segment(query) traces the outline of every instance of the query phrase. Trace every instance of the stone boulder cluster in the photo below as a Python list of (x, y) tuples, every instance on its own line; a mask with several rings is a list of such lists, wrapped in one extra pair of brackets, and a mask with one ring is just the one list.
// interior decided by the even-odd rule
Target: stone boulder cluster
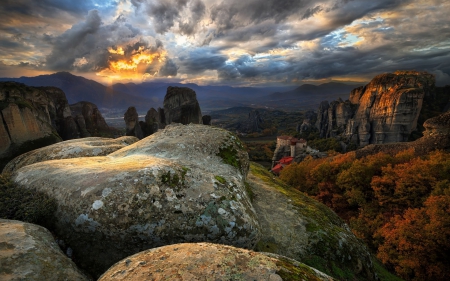
[(369, 144), (380, 144), (407, 141), (412, 131), (416, 128), (424, 97), (431, 95), (434, 89), (435, 79), (433, 75), (425, 72), (407, 71), (396, 71), (398, 72), (378, 75), (366, 86), (357, 88), (352, 91), (348, 100), (344, 101), (322, 102), (319, 108), (316, 125), (322, 137), (339, 137), (347, 143), (353, 142), (363, 147)]
[(64, 140), (92, 136), (109, 135), (109, 129), (100, 113), (95, 105), (87, 102), (82, 102), (69, 106), (67, 99), (63, 91), (54, 87), (30, 87), (20, 83), (12, 82), (0, 82), (0, 171), (8, 161), (14, 157), (30, 150), (48, 145)]
[(192, 89), (185, 87), (173, 87), (169, 86), (164, 99), (163, 108), (158, 108), (158, 110), (151, 108), (147, 113), (145, 117), (145, 121), (140, 121), (135, 107), (129, 107), (124, 116), (124, 118), (126, 125), (126, 134), (129, 136), (135, 136), (141, 139), (155, 133), (160, 129), (164, 129), (168, 125), (173, 123), (188, 124), (198, 124), (211, 125), (211, 117), (207, 115), (203, 116), (195, 93)]
[[(241, 142), (234, 134), (220, 128), (195, 124), (184, 125), (175, 123), (139, 141), (131, 136), (115, 140), (92, 138), (62, 142), (50, 147), (43, 148), (18, 158), (6, 166), (17, 188), (35, 190), (46, 194), (55, 200), (57, 206), (52, 232), (65, 245), (77, 267), (56, 249), (52, 237), (36, 234), (23, 224), (14, 228), (21, 229), (21, 236), (32, 236), (28, 247), (10, 242), (11, 232), (0, 229), (0, 264), (9, 264), (6, 269), (0, 269), (0, 280), (13, 280), (11, 276), (20, 276), (25, 279), (33, 271), (35, 280), (87, 280), (92, 277), (101, 280), (139, 280), (144, 277), (150, 280), (199, 280), (201, 276), (216, 280), (296, 280), (301, 277), (305, 280), (334, 280), (330, 275), (339, 277), (342, 271), (358, 280), (376, 280), (369, 252), (365, 246), (330, 209), (298, 193), (290, 193), (280, 184), (272, 181), (270, 174), (261, 167), (255, 166), (249, 171), (249, 160)], [(51, 250), (55, 266), (47, 267), (51, 256), (42, 253)], [(0, 225), (19, 225), (18, 221), (0, 221)], [(28, 268), (29, 257), (33, 257), (35, 269)], [(327, 274), (313, 268), (317, 261), (325, 261), (317, 265)], [(47, 279), (49, 272), (55, 276)]]

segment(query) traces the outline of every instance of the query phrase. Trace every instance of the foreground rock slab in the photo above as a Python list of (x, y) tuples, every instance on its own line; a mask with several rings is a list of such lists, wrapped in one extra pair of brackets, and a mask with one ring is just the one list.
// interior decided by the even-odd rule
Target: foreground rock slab
[(35, 225), (18, 221), (0, 219), (0, 280), (4, 281), (11, 280), (36, 280), (57, 281), (61, 280), (82, 281), (90, 280), (77, 269), (75, 265), (59, 248), (49, 231), (42, 227)]
[(204, 243), (193, 244), (187, 243), (167, 246), (149, 250), (136, 254), (117, 263), (101, 276), (99, 281), (126, 280), (239, 280), (266, 280), (271, 281), (294, 280), (335, 280), (323, 273), (303, 264), (281, 256), (254, 252), (223, 245)]
[(12, 178), (20, 187), (40, 190), (56, 200), (58, 207), (56, 214), (56, 232), (73, 250), (80, 267), (97, 276), (104, 272), (114, 263), (128, 256), (147, 249), (177, 243), (206, 241), (232, 245), (245, 248), (253, 248), (259, 239), (259, 225), (245, 188), (244, 180), (248, 170), (248, 156), (237, 137), (222, 129), (201, 125), (171, 125), (164, 130), (106, 156), (54, 160), (37, 163), (20, 168), (13, 173)]
[(284, 184), (259, 165), (252, 163), (248, 178), (248, 182), (255, 195), (253, 202), (262, 230), (262, 236), (256, 248), (257, 251), (276, 253), (303, 262), (337, 278), (352, 280), (376, 280), (374, 270), (369, 251), (362, 241), (357, 239), (347, 226), (334, 212), (324, 205), (306, 196), (302, 193)]
[(4, 168), (3, 172), (11, 173), (22, 167), (36, 163), (51, 160), (75, 158), (81, 157), (104, 156), (123, 148), (138, 141), (137, 137), (127, 136), (114, 139), (94, 137), (79, 139), (69, 140), (31, 151), (17, 157), (10, 161)]

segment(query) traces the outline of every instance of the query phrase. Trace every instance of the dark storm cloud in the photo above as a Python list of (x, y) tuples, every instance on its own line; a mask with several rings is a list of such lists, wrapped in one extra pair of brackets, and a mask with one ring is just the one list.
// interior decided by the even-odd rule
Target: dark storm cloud
[(223, 67), (225, 62), (227, 61), (227, 57), (217, 52), (217, 50), (210, 48), (198, 48), (185, 55), (181, 55), (179, 58), (180, 62), (180, 66), (183, 67), (184, 72), (190, 74), (199, 74), (207, 70), (215, 70)]
[(47, 68), (54, 70), (65, 70), (72, 69), (76, 58), (80, 58), (88, 54), (91, 50), (95, 50), (96, 46), (96, 42), (93, 40), (95, 36), (88, 36), (95, 34), (99, 29), (102, 23), (102, 22), (97, 10), (90, 10), (85, 20), (86, 21), (75, 25), (60, 36), (55, 39), (52, 52), (50, 54), (47, 58)]
[(193, 35), (197, 28), (199, 22), (203, 17), (205, 13), (206, 7), (202, 0), (160, 0), (156, 1), (134, 1), (132, 4), (138, 8), (144, 3), (146, 4), (146, 10), (151, 19), (156, 32), (162, 34), (167, 32), (178, 23), (179, 33), (186, 35)]
[(167, 59), (164, 64), (159, 70), (158, 76), (162, 77), (166, 77), (171, 76), (173, 77), (177, 75), (178, 69), (178, 67), (172, 59)]

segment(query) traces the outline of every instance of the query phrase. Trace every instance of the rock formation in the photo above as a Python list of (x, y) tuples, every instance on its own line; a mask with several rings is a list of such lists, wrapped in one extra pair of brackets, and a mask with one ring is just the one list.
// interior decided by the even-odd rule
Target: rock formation
[(94, 137), (64, 141), (25, 153), (11, 160), (4, 168), (3, 172), (11, 173), (22, 167), (36, 163), (51, 160), (66, 159), (82, 157), (104, 156), (123, 148), (138, 141), (137, 137), (127, 136), (113, 139)]
[[(258, 164), (252, 163), (248, 178), (248, 182), (255, 195), (252, 202), (261, 225), (262, 236), (256, 247), (256, 251), (269, 252), (288, 257), (312, 266), (316, 266), (329, 275), (339, 277), (336, 268), (351, 275), (347, 280), (377, 280), (374, 271), (369, 250), (351, 231), (347, 225), (332, 211), (327, 207), (293, 188), (288, 187), (278, 179), (273, 177), (266, 169)], [(329, 261), (333, 261), (334, 265), (330, 265)]]
[(382, 152), (394, 155), (399, 152), (408, 149), (413, 149), (416, 156), (421, 156), (426, 155), (435, 150), (450, 150), (450, 112), (448, 112), (425, 121), (424, 124), (425, 130), (423, 134), (424, 136), (413, 142), (408, 142), (384, 144), (372, 144), (353, 152), (356, 153), (356, 158), (360, 158)]
[(140, 139), (144, 138), (143, 133), (141, 127), (139, 123), (139, 119), (138, 114), (135, 107), (129, 107), (125, 113), (124, 115), (124, 119), (126, 124), (126, 135), (129, 136), (134, 136)]
[(149, 250), (136, 254), (117, 263), (99, 278), (99, 281), (106, 281), (119, 280), (123, 281), (140, 280), (267, 280), (271, 281), (296, 280), (301, 276), (302, 280), (331, 281), (335, 279), (319, 271), (296, 261), (281, 256), (264, 253), (259, 253), (224, 245), (205, 243), (172, 245)]
[(105, 136), (110, 135), (110, 129), (102, 115), (95, 104), (88, 102), (83, 101), (75, 104), (70, 105), (72, 116), (76, 122), (79, 134), (79, 137), (83, 138), (87, 137), (104, 135)]
[(55, 88), (40, 88), (28, 87), (20, 83), (8, 82), (1, 82), (0, 87), (0, 169), (12, 158), (24, 152), (40, 147), (62, 141), (57, 132), (62, 132), (66, 120), (66, 118), (71, 118), (69, 108), (63, 92)]
[(343, 136), (346, 140), (355, 142), (362, 146), (374, 143), (378, 144), (407, 141), (410, 134), (416, 127), (424, 96), (431, 94), (434, 88), (435, 80), (434, 76), (425, 72), (405, 71), (396, 71), (398, 72), (378, 75), (366, 86), (355, 89), (351, 92), (349, 101), (341, 101), (333, 102), (329, 105), (325, 101), (319, 108), (317, 124), (321, 137), (333, 137), (337, 135)]
[(205, 115), (202, 117), (202, 121), (203, 125), (211, 125), (211, 116), (209, 115)]
[(202, 124), (202, 116), (200, 107), (196, 97), (196, 93), (192, 89), (185, 87), (168, 87), (166, 95), (164, 99), (164, 106), (165, 124), (177, 123), (186, 124)]
[(89, 280), (60, 249), (49, 231), (42, 227), (35, 225), (18, 221), (0, 219), (0, 280), (6, 281), (21, 280), (44, 280), (55, 281), (62, 280), (85, 281)]
[(238, 128), (237, 129), (241, 132), (246, 133), (250, 133), (259, 132), (263, 129), (262, 128), (261, 126), (263, 121), (261, 117), (259, 112), (257, 110), (253, 110), (249, 112), (247, 120), (239, 124)]
[(95, 105), (90, 103), (80, 103), (73, 106), (74, 114), (69, 106), (65, 95), (63, 91), (54, 87), (29, 87), (19, 83), (11, 82), (0, 82), (0, 171), (8, 161), (14, 157), (30, 150), (48, 145), (64, 140), (88, 136), (109, 135), (109, 129), (100, 113)]
[(74, 255), (81, 267), (98, 276), (114, 263), (130, 255), (149, 248), (175, 243), (208, 241), (252, 249), (259, 239), (260, 233), (259, 225), (244, 184), (249, 165), (248, 156), (238, 138), (227, 131), (215, 127), (191, 124), (187, 126), (173, 124), (151, 136), (108, 155), (100, 157), (87, 157), (46, 161), (22, 167), (13, 173), (12, 178), (19, 187), (36, 189), (53, 197), (58, 204), (55, 233), (74, 249)]

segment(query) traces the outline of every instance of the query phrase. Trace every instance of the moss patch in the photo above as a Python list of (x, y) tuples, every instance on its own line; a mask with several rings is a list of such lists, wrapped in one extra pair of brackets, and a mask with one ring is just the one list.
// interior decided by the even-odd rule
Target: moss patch
[(55, 220), (54, 213), (57, 207), (56, 201), (45, 194), (36, 190), (26, 189), (19, 187), (11, 181), (10, 176), (6, 174), (0, 174), (0, 218), (4, 219), (17, 220), (37, 224), (51, 229)]
[(287, 258), (280, 257), (276, 264), (280, 269), (276, 272), (284, 281), (288, 280), (293, 281), (299, 280), (300, 281), (306, 280), (311, 281), (319, 281), (324, 279), (319, 278), (314, 270), (300, 263), (295, 263)]
[(251, 202), (253, 202), (255, 195), (252, 189), (251, 190), (251, 186), (246, 182), (244, 182), (245, 190)]
[(238, 157), (238, 153), (236, 149), (231, 145), (227, 145), (229, 146), (224, 146), (219, 149), (219, 151), (218, 156), (222, 158), (225, 163), (230, 165), (240, 170), (241, 170), (241, 165), (240, 161)]
[(394, 275), (387, 270), (382, 264), (382, 263), (375, 258), (372, 258), (374, 265), (375, 273), (376, 271), (378, 278), (379, 276), (380, 281), (404, 281), (404, 280)]
[[(366, 280), (372, 278), (365, 276), (367, 269), (371, 272), (371, 263), (368, 251), (364, 246), (346, 227), (343, 221), (334, 212), (324, 205), (318, 202), (292, 187), (284, 183), (276, 177), (271, 174), (262, 166), (251, 162), (250, 167), (251, 173), (273, 189), (285, 195), (293, 207), (304, 220), (306, 231), (310, 241), (307, 252), (300, 255), (292, 252), (289, 256), (321, 271), (339, 280)], [(274, 253), (285, 255), (287, 254), (282, 251), (278, 253), (276, 245), (270, 245), (269, 241), (261, 241), (257, 246), (257, 251), (267, 251), (272, 249)], [(356, 270), (358, 270), (358, 258), (363, 263), (364, 269), (360, 274), (356, 275)], [(349, 255), (352, 259), (348, 260)], [(266, 249), (267, 245), (270, 249)]]
[(188, 170), (188, 169), (183, 167), (181, 173), (181, 175), (176, 174), (178, 173), (173, 173), (172, 175), (171, 171), (167, 171), (167, 172), (162, 174), (160, 178), (160, 179), (163, 184), (167, 184), (169, 186), (173, 188), (178, 186), (179, 187), (185, 186), (185, 175), (187, 174)]
[(220, 176), (215, 176), (215, 178), (218, 182), (222, 184), (226, 184), (226, 182), (225, 178), (224, 178)]

